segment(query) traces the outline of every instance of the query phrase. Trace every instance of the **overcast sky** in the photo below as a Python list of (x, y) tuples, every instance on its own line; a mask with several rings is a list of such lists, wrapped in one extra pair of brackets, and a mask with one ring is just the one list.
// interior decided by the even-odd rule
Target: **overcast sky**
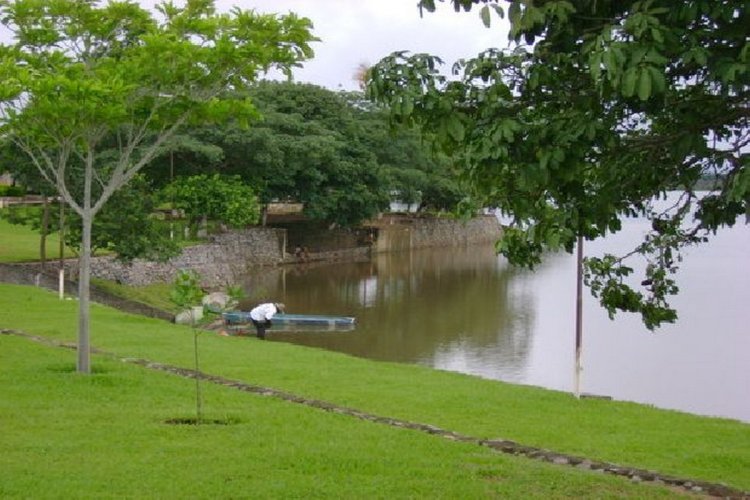
[(357, 89), (353, 76), (360, 63), (371, 65), (395, 50), (408, 50), (412, 52), (426, 52), (441, 57), (446, 63), (446, 72), (457, 59), (474, 56), (486, 48), (507, 46), (507, 26), (496, 16), (491, 28), (484, 28), (477, 10), (456, 13), (449, 4), (441, 4), (435, 13), (425, 13), (421, 19), (416, 0), (246, 0), (242, 1), (220, 0), (216, 4), (221, 10), (236, 5), (264, 12), (285, 13), (291, 11), (313, 20), (315, 35), (322, 41), (314, 44), (315, 57), (295, 73), (297, 81), (310, 82), (330, 88)]

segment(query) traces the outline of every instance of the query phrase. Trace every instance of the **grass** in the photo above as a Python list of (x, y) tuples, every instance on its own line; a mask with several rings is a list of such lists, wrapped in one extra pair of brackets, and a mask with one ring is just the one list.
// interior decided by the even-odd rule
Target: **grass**
[[(678, 493), (664, 488), (499, 454), (472, 444), (452, 442), (422, 433), (389, 427), (204, 383), (204, 418), (226, 420), (230, 425), (178, 426), (165, 424), (166, 419), (194, 417), (194, 381), (151, 371), (94, 355), (92, 376), (74, 374), (75, 352), (43, 346), (21, 338), (0, 335), (0, 497), (239, 497), (476, 498), (499, 497), (674, 497)], [(678, 476), (723, 483), (746, 490), (750, 489), (750, 425), (726, 419), (706, 418), (629, 403), (576, 399), (564, 393), (508, 384), (416, 366), (377, 362), (289, 344), (205, 333), (199, 336), (202, 371), (390, 417), (425, 423), (475, 437), (512, 439), (520, 443)], [(123, 357), (137, 357), (192, 368), (192, 330), (96, 305), (92, 307), (92, 344)], [(0, 327), (20, 329), (58, 340), (76, 340), (76, 301), (59, 301), (54, 294), (28, 287), (0, 285)]]
[(88, 377), (73, 374), (68, 353), (34, 344), (19, 338), (2, 338), (3, 367), (0, 382), (7, 390), (0, 407), (4, 424), (0, 460), (0, 495), (4, 498), (248, 498), (377, 498), (602, 497), (613, 496), (670, 497), (668, 490), (504, 456), (477, 447), (377, 425), (222, 388), (207, 386), (204, 393), (214, 412), (227, 420), (228, 425), (179, 426), (166, 424), (164, 420), (189, 413), (192, 382), (97, 357), (95, 373)]
[[(2, 235), (0, 241), (0, 263), (23, 262), (39, 260), (40, 256), (40, 234), (27, 226), (10, 224), (7, 220), (0, 218), (0, 235)], [(48, 260), (54, 260), (59, 258), (59, 235), (56, 233), (48, 235), (46, 243), (47, 253)], [(66, 246), (65, 251), (66, 258), (75, 256), (74, 252)]]
[(96, 278), (92, 278), (91, 281), (95, 286), (119, 297), (153, 306), (164, 311), (177, 313), (180, 309), (169, 297), (173, 286), (169, 283), (157, 283), (145, 286), (128, 286), (116, 283), (112, 281)]
[[(0, 263), (5, 263), (38, 261), (40, 257), (39, 247), (40, 243), (40, 234), (28, 226), (12, 224), (0, 217)], [(48, 260), (54, 261), (59, 258), (59, 236), (57, 232), (48, 235), (46, 244)], [(186, 247), (205, 242), (199, 239), (184, 239), (181, 232), (177, 234), (179, 247)], [(73, 258), (78, 256), (75, 251), (66, 246), (64, 250), (64, 258)], [(100, 249), (96, 251), (96, 255), (106, 255), (112, 252)], [(169, 223), (163, 223), (165, 233), (169, 229)], [(185, 224), (180, 223), (175, 225), (181, 229)]]

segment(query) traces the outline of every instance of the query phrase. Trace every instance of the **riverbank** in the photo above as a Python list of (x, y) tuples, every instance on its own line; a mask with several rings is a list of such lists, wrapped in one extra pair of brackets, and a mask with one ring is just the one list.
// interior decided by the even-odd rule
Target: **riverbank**
[[(230, 230), (210, 236), (206, 242), (183, 248), (181, 254), (165, 262), (155, 262), (137, 259), (129, 263), (122, 263), (109, 256), (94, 257), (91, 261), (91, 273), (93, 277), (130, 286), (144, 286), (156, 283), (171, 283), (180, 270), (193, 270), (201, 276), (203, 286), (210, 289), (236, 283), (254, 269), (266, 266), (275, 266), (315, 261), (335, 262), (340, 261), (360, 261), (369, 259), (373, 254), (434, 246), (463, 246), (496, 241), (502, 234), (501, 226), (494, 216), (479, 216), (466, 221), (448, 218), (390, 214), (353, 229), (331, 229), (309, 221), (280, 223), (272, 227), (252, 227), (240, 230)], [(66, 276), (78, 275), (78, 260), (69, 259), (64, 262)], [(33, 263), (27, 263), (19, 266), (38, 272)]]
[[(189, 370), (195, 362), (191, 329), (94, 305), (92, 309), (92, 344), (113, 355), (93, 354), (94, 375), (81, 378), (72, 375), (75, 352), (43, 345), (18, 336), (0, 335), (4, 394), (0, 408), (7, 430), (2, 441), (0, 489), (6, 497), (45, 496), (54, 483), (55, 495), (106, 494), (145, 496), (240, 496), (250, 490), (262, 497), (285, 493), (295, 496), (420, 497), (675, 497), (679, 492), (645, 478), (642, 485), (627, 479), (509, 456), (471, 443), (441, 439), (437, 433), (383, 427), (325, 408), (301, 407), (267, 397), (204, 383), (204, 417), (225, 423), (205, 426), (169, 426), (165, 420), (192, 416), (195, 381), (149, 372), (119, 360), (145, 359)], [(501, 383), (409, 365), (376, 362), (278, 342), (263, 342), (252, 338), (222, 337), (208, 333), (200, 335), (200, 368), (203, 373), (373, 415), (423, 425), (485, 440), (505, 441), (622, 466), (654, 471), (661, 474), (730, 485), (739, 490), (750, 490), (750, 426), (729, 420), (699, 417), (628, 403), (574, 399), (569, 394)], [(54, 342), (75, 342), (76, 304), (36, 288), (0, 285), (0, 327), (33, 333)], [(90, 467), (82, 467), (72, 454), (84, 454)], [(124, 478), (140, 477), (137, 486)]]

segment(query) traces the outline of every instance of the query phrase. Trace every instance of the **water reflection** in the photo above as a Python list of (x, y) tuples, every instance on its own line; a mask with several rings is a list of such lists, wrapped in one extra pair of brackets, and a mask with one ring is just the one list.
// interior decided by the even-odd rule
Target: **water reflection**
[[(489, 245), (480, 247), (418, 250), (379, 255), (368, 263), (306, 264), (285, 268), (266, 269), (246, 279), (244, 286), (254, 299), (283, 300), (291, 313), (356, 316), (357, 326), (353, 331), (276, 331), (269, 338), (380, 360), (414, 363), (506, 381), (572, 391), (574, 375), (575, 258), (566, 254), (551, 256), (533, 272), (511, 268)], [(678, 278), (681, 293), (673, 302), (680, 315), (679, 322), (649, 333), (636, 316), (619, 316), (612, 322), (587, 292), (584, 299), (583, 391), (709, 415), (725, 416), (750, 421), (750, 340), (743, 325), (750, 323), (750, 295), (747, 250), (750, 246), (750, 225), (718, 233), (711, 245), (689, 250)], [(635, 220), (618, 237), (587, 244), (587, 255), (600, 255), (602, 251), (622, 249), (623, 241), (638, 237), (644, 228)]]
[(521, 380), (532, 338), (534, 316), (527, 301), (511, 300), (509, 290), (514, 272), (495, 255), (491, 244), (479, 247), (425, 250), (377, 255), (372, 262), (328, 265), (307, 264), (264, 272), (264, 276), (249, 276), (245, 285), (251, 292), (259, 286), (264, 296), (284, 301), (289, 311), (306, 314), (325, 314), (354, 316), (358, 319), (355, 331), (344, 334), (333, 332), (313, 336), (306, 333), (285, 332), (274, 338), (301, 344), (322, 347), (374, 359), (425, 364), (436, 367), (497, 378)]

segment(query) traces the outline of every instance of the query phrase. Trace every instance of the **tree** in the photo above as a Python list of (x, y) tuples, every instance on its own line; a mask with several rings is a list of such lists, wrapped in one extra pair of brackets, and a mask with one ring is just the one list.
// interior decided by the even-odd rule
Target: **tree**
[[(132, 2), (112, 1), (102, 6), (91, 0), (57, 0), (49, 2), (30, 0), (1, 0), (0, 11), (3, 27), (13, 35), (13, 43), (0, 45), (0, 135), (7, 137), (26, 153), (43, 176), (83, 220), (79, 281), (78, 371), (90, 373), (89, 334), (89, 298), (91, 227), (94, 218), (110, 197), (155, 156), (182, 125), (235, 119), (244, 124), (257, 115), (249, 100), (232, 98), (227, 91), (241, 89), (257, 79), (258, 75), (274, 66), (287, 73), (311, 54), (310, 21), (292, 14), (277, 16), (233, 9), (230, 14), (217, 14), (212, 0), (188, 0), (183, 8), (166, 1), (158, 6), (159, 19)], [(102, 148), (108, 151), (112, 140), (117, 147), (117, 158), (102, 154)], [(76, 179), (83, 187), (80, 198), (68, 187)]]
[[(617, 311), (638, 312), (649, 329), (677, 318), (667, 299), (678, 291), (674, 278), (683, 247), (704, 242), (720, 227), (733, 225), (738, 215), (749, 210), (750, 176), (748, 172), (750, 63), (747, 2), (740, 0), (547, 1), (450, 0), (456, 10), (480, 6), (481, 19), (489, 26), (493, 12), (509, 15), (512, 50), (489, 49), (473, 59), (457, 62), (451, 79), (438, 74), (439, 59), (425, 54), (394, 53), (369, 71), (368, 96), (388, 105), (394, 119), (417, 124), (432, 134), (443, 148), (462, 159), (464, 176), (473, 186), (476, 205), (494, 206), (515, 218), (497, 247), (512, 263), (532, 267), (541, 261), (543, 251), (563, 248), (571, 253), (578, 237), (593, 239), (619, 230), (622, 218), (639, 215), (652, 219), (652, 230), (629, 255), (586, 259), (586, 282), (611, 316)], [(652, 213), (651, 201), (671, 190), (681, 191), (680, 199), (670, 212)], [(643, 280), (638, 284), (626, 259), (637, 255), (646, 259)], [(696, 192), (703, 175), (716, 175), (720, 182), (707, 194)], [(422, 0), (419, 7), (434, 11), (435, 0)]]
[(236, 166), (238, 175), (250, 176), (249, 182), (264, 186), (265, 200), (290, 199), (304, 203), (306, 214), (312, 218), (351, 227), (386, 208), (392, 194), (421, 200), (440, 209), (448, 207), (455, 198), (447, 194), (459, 191), (446, 156), (433, 154), (417, 132), (400, 128), (390, 129), (386, 115), (366, 100), (361, 92), (335, 92), (313, 85), (272, 82), (262, 82), (249, 92), (265, 119), (244, 137), (244, 146), (237, 149), (225, 148), (227, 160)]
[(163, 154), (142, 170), (156, 186), (168, 183), (172, 173), (181, 176), (204, 174), (237, 175), (254, 189), (263, 207), (274, 200), (303, 202), (307, 216), (332, 224), (351, 226), (385, 209), (392, 194), (433, 209), (452, 209), (463, 196), (458, 186), (451, 163), (445, 155), (435, 155), (417, 131), (403, 128), (390, 129), (386, 114), (366, 100), (361, 92), (337, 92), (313, 85), (267, 81), (253, 86), (243, 95), (252, 101), (263, 117), (248, 130), (231, 121), (216, 125), (183, 127), (179, 140), (165, 147)]
[(313, 85), (271, 81), (260, 82), (247, 91), (247, 95), (257, 107), (263, 117), (251, 130), (242, 130), (230, 123), (225, 126), (198, 131), (201, 140), (222, 147), (225, 159), (218, 167), (222, 173), (238, 175), (255, 188), (263, 206), (275, 200), (300, 202), (304, 204), (305, 213), (312, 218), (344, 226), (350, 226), (381, 211), (388, 203), (388, 195), (381, 170), (372, 151), (363, 146), (363, 141), (358, 131), (361, 118), (338, 93)]
[[(181, 249), (154, 217), (158, 196), (150, 184), (142, 174), (137, 174), (131, 181), (113, 194), (108, 203), (104, 205), (92, 223), (91, 246), (92, 253), (99, 249), (113, 251), (117, 260), (128, 262), (138, 258), (156, 261), (165, 261), (179, 254)], [(65, 243), (80, 252), (82, 226), (80, 216), (74, 212), (68, 219), (65, 234)]]
[(163, 196), (172, 201), (175, 207), (184, 210), (190, 222), (191, 226), (195, 228), (200, 220), (211, 219), (218, 220), (230, 226), (238, 228), (256, 223), (260, 213), (258, 201), (251, 187), (243, 183), (238, 176), (221, 177), (219, 174), (209, 175), (202, 174), (197, 176), (179, 177), (171, 184), (165, 188)]

